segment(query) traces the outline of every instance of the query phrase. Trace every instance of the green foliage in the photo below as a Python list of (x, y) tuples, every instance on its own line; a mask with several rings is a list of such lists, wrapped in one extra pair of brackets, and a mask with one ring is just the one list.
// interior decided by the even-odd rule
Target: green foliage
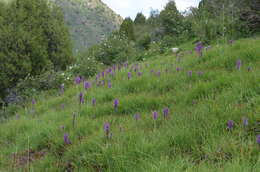
[(165, 31), (165, 34), (168, 35), (172, 35), (177, 37), (184, 29), (183, 26), (183, 17), (178, 10), (177, 11), (176, 5), (174, 1), (169, 1), (171, 2), (168, 2), (165, 8), (165, 9), (162, 10), (159, 17), (160, 17), (161, 24)]
[[(129, 41), (127, 37), (125, 35), (118, 32), (113, 32), (108, 38), (104, 40), (102, 44), (91, 47), (86, 53), (86, 57), (83, 57), (84, 55), (81, 57), (86, 58), (88, 58), (82, 61), (86, 61), (82, 63), (87, 63), (89, 62), (88, 57), (93, 63), (97, 63), (94, 61), (96, 60), (106, 65), (111, 65), (117, 63), (121, 63), (127, 61), (131, 61), (135, 60), (135, 56), (136, 52), (134, 45), (134, 43), (130, 42)], [(81, 63), (80, 60), (79, 63)]]
[(135, 26), (136, 25), (140, 24), (141, 25), (146, 23), (146, 18), (142, 13), (138, 13), (136, 16), (135, 20), (134, 21)]
[[(201, 1), (198, 9), (191, 9), (191, 13), (192, 17), (190, 20), (192, 23), (192, 28), (196, 35), (200, 39), (206, 42), (217, 39), (217, 38), (221, 37), (223, 38), (234, 39), (247, 36), (254, 32), (249, 20), (251, 14), (250, 9), (250, 3), (245, 0), (240, 1), (236, 0), (220, 0), (222, 1), (214, 0), (210, 1), (206, 0)], [(257, 16), (255, 16), (255, 26), (257, 26)]]
[(131, 18), (129, 17), (127, 18), (123, 21), (123, 22), (120, 27), (120, 33), (126, 35), (126, 36), (128, 39), (133, 41), (134, 39), (135, 41), (134, 28), (134, 24)]
[(78, 55), (76, 65), (73, 70), (74, 75), (87, 77), (87, 78), (91, 77), (97, 73), (100, 70), (101, 66), (96, 59), (100, 54), (99, 55), (100, 50), (98, 49), (101, 47), (97, 46), (91, 46), (87, 51), (83, 52)]
[(7, 4), (1, 5), (0, 20), (0, 66), (1, 70), (0, 75), (0, 92), (2, 98), (5, 96), (7, 88), (13, 88), (19, 80), (24, 78), (29, 74), (33, 77), (51, 69), (48, 67), (53, 66), (55, 71), (60, 70), (65, 70), (67, 65), (71, 64), (73, 60), (72, 55), (72, 50), (68, 31), (64, 24), (63, 16), (60, 10), (54, 6), (49, 6), (47, 1), (37, 0), (32, 1), (30, 0), (15, 0)]

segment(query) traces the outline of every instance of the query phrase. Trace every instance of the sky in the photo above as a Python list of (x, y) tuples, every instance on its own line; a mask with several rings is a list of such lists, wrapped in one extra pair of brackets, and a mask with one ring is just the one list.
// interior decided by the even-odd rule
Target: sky
[[(140, 12), (141, 12), (148, 17), (150, 13), (151, 9), (158, 9), (159, 11), (163, 9), (166, 4), (169, 0), (101, 0), (105, 3), (118, 14), (120, 14), (123, 18), (128, 17), (130, 16), (133, 20), (134, 19), (137, 13)], [(194, 6), (192, 7), (197, 7), (200, 1), (201, 0), (175, 0), (177, 7), (179, 11), (183, 11), (189, 7)]]

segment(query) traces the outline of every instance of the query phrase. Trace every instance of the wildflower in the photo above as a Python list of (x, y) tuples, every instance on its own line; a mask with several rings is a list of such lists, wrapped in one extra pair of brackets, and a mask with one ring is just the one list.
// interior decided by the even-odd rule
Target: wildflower
[(260, 145), (260, 135), (257, 135), (256, 140), (259, 145)]
[(92, 105), (95, 106), (96, 106), (96, 99), (94, 97), (92, 100)]
[(110, 128), (110, 124), (109, 123), (105, 123), (104, 126), (104, 131), (107, 137), (109, 136)]
[(200, 56), (202, 56), (203, 43), (202, 42), (198, 42), (196, 45), (195, 50), (198, 54)]
[(36, 100), (34, 99), (32, 99), (32, 105), (35, 105), (36, 104)]
[(105, 73), (105, 72), (102, 72), (102, 76), (104, 79)]
[(78, 75), (75, 79), (75, 84), (79, 85), (81, 83), (81, 79)]
[(202, 73), (201, 71), (197, 73), (200, 77), (201, 76), (203, 75), (203, 71)]
[(181, 68), (177, 67), (176, 70), (177, 72), (181, 71)]
[(152, 73), (154, 73), (154, 70), (149, 71)]
[(70, 136), (66, 133), (64, 135), (64, 143), (68, 145), (68, 144), (72, 144), (68, 137)]
[(188, 76), (191, 77), (192, 75), (192, 71), (188, 71)]
[(160, 76), (161, 74), (161, 72), (159, 70), (157, 73), (157, 76)]
[(137, 122), (140, 118), (140, 114), (135, 114), (134, 117)]
[(234, 40), (229, 40), (229, 44), (231, 44), (231, 46), (234, 42)]
[(112, 86), (111, 81), (108, 81), (108, 88), (112, 88)]
[(236, 65), (237, 70), (240, 70), (241, 66), (241, 60), (237, 60)]
[(227, 127), (229, 130), (233, 129), (234, 125), (234, 122), (231, 120), (230, 119), (227, 123)]
[(156, 112), (153, 112), (153, 119), (156, 120), (158, 119), (158, 112), (154, 111)]
[(84, 86), (85, 90), (87, 90), (91, 87), (90, 83), (86, 81), (85, 83), (84, 81)]
[(140, 76), (142, 75), (142, 72), (139, 72), (137, 73), (139, 77)]
[(248, 126), (249, 122), (248, 123), (248, 118), (244, 117), (243, 120), (243, 124), (244, 126)]
[(167, 118), (169, 114), (169, 109), (168, 108), (164, 108), (163, 112), (164, 116), (164, 118)]
[(119, 104), (119, 100), (117, 99), (115, 99), (114, 102), (114, 108), (117, 109)]
[(131, 76), (131, 72), (128, 72), (128, 80), (130, 80)]
[(84, 103), (84, 94), (81, 92), (79, 96), (79, 103), (82, 104)]

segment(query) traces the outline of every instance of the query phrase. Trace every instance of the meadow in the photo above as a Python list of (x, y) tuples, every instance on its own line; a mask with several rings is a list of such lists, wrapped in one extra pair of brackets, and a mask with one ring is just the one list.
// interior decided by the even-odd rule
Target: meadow
[(17, 112), (16, 116), (5, 121), (0, 124), (0, 171), (119, 171), (139, 171), (159, 172), (186, 171), (225, 171), (232, 172), (247, 171), (257, 172), (260, 168), (260, 145), (259, 141), (260, 127), (260, 41), (259, 37), (243, 39), (230, 43), (214, 44), (207, 50), (203, 50), (201, 57), (195, 52), (192, 43), (187, 43), (181, 46), (182, 52), (177, 56), (171, 53), (152, 57), (143, 62), (131, 64), (126, 63), (113, 66), (86, 81), (76, 78), (74, 83), (47, 94), (36, 97), (24, 108)]

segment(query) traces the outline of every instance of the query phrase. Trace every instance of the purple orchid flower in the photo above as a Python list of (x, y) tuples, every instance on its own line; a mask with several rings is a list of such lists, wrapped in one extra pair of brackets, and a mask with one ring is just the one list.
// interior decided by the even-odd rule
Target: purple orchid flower
[(154, 111), (156, 112), (153, 112), (153, 119), (156, 120), (158, 119), (158, 112)]
[(234, 126), (234, 121), (230, 120), (227, 122), (227, 128), (230, 130), (232, 130)]
[(260, 146), (260, 135), (257, 135), (256, 140), (256, 141)]
[(81, 83), (81, 79), (80, 76), (77, 76), (74, 81), (75, 81), (75, 84), (78, 85)]
[(237, 60), (236, 65), (237, 70), (240, 70), (241, 68), (241, 64), (242, 66), (241, 60)]
[(169, 108), (164, 108), (163, 112), (164, 116), (164, 118), (167, 118), (169, 114)]
[(128, 80), (132, 79), (131, 78), (131, 72), (128, 72)]
[(64, 142), (66, 145), (71, 144), (72, 144), (70, 140), (69, 141), (69, 136), (66, 132), (64, 135)]
[(135, 114), (134, 117), (137, 122), (140, 118), (140, 114)]
[(84, 104), (84, 94), (81, 92), (79, 96), (79, 102), (80, 104)]
[(116, 99), (114, 101), (114, 108), (117, 109), (119, 105), (119, 101), (120, 100)]

